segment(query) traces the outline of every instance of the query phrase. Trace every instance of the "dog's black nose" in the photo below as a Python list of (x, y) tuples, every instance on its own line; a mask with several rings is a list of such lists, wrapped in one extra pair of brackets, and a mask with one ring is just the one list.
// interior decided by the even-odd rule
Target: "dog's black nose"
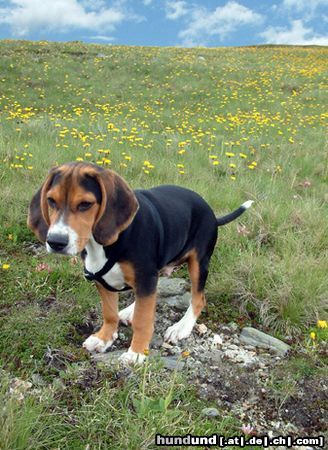
[(54, 235), (49, 235), (47, 239), (47, 244), (55, 251), (62, 251), (67, 246), (69, 241), (69, 237), (67, 235), (63, 235), (53, 234)]

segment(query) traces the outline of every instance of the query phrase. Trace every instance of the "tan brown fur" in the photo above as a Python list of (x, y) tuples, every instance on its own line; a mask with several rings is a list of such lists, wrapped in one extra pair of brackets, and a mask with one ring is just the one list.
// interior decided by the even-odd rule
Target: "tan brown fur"
[(98, 291), (101, 297), (102, 307), (103, 323), (101, 329), (96, 333), (94, 335), (105, 342), (113, 339), (113, 334), (117, 332), (119, 319), (118, 312), (118, 293), (106, 290), (103, 286), (98, 283), (96, 283)]
[(132, 322), (133, 336), (130, 348), (133, 352), (142, 353), (146, 350), (148, 350), (153, 333), (154, 329), (154, 325), (156, 302), (156, 293), (155, 293), (147, 297), (140, 297), (136, 296), (135, 306), (134, 311)]
[(192, 298), (191, 303), (193, 310), (195, 316), (198, 317), (205, 306), (206, 302), (205, 297), (203, 292), (199, 291), (199, 281), (200, 269), (196, 250), (189, 251), (188, 262), (188, 269), (192, 286), (191, 292), (192, 294)]
[(122, 261), (124, 262), (120, 262), (120, 267), (123, 273), (125, 282), (134, 289), (135, 289), (136, 285), (135, 279), (136, 281), (135, 271), (133, 266), (131, 263)]

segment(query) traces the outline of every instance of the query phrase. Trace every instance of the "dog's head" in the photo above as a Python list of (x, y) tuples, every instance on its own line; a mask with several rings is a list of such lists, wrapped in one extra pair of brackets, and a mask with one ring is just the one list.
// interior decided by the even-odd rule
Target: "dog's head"
[(113, 171), (104, 169), (92, 164), (84, 163), (69, 163), (51, 170), (42, 186), (34, 196), (30, 204), (28, 218), (28, 225), (40, 240), (46, 243), (47, 251), (71, 255), (75, 255), (83, 250), (92, 235), (98, 244), (110, 245), (116, 241), (120, 233), (127, 228), (132, 221), (138, 209), (138, 203), (134, 193), (123, 179)]

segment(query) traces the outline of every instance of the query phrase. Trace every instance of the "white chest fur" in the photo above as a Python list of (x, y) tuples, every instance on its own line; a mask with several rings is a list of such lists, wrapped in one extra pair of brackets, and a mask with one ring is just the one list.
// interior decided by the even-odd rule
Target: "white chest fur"
[[(91, 237), (86, 247), (87, 254), (84, 263), (87, 270), (93, 274), (99, 271), (103, 268), (107, 261), (107, 259), (102, 245), (98, 244), (93, 237)], [(102, 277), (106, 282), (107, 284), (116, 289), (124, 289), (125, 283), (124, 276), (119, 263), (115, 263), (113, 267), (104, 275)]]

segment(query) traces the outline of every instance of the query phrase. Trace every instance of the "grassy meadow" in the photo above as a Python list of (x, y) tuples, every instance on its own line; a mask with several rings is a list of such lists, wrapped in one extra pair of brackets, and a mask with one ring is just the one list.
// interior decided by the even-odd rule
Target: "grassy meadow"
[[(164, 374), (156, 364), (147, 373), (141, 367), (126, 381), (122, 381), (114, 369), (96, 368), (82, 349), (83, 336), (78, 332), (90, 318), (90, 310), (99, 318), (98, 298), (93, 286), (83, 280), (80, 261), (45, 255), (36, 244), (36, 239), (26, 227), (27, 209), (30, 200), (52, 166), (71, 161), (89, 161), (119, 172), (133, 188), (145, 188), (164, 183), (177, 184), (193, 189), (203, 196), (219, 216), (229, 212), (248, 199), (254, 200), (253, 207), (236, 222), (220, 229), (219, 238), (212, 260), (207, 287), (208, 307), (203, 321), (214, 330), (217, 323), (235, 321), (241, 326), (251, 324), (293, 344), (295, 350), (306, 348), (317, 340), (324, 332), (315, 328), (318, 320), (326, 321), (328, 308), (327, 133), (327, 92), (328, 47), (272, 47), (196, 49), (129, 47), (40, 42), (2, 41), (0, 45), (0, 341), (1, 383), (0, 402), (6, 402), (7, 412), (1, 411), (0, 449), (152, 448), (155, 432), (166, 434), (239, 434), (240, 421), (235, 417), (226, 417), (214, 422), (199, 415), (207, 403), (199, 400), (192, 386), (185, 388), (183, 373), (177, 375), (168, 408), (136, 408), (135, 400), (143, 396), (142, 385), (154, 399), (166, 398), (172, 383), (171, 374)], [(38, 388), (20, 402), (7, 396), (12, 376), (40, 381)]]

